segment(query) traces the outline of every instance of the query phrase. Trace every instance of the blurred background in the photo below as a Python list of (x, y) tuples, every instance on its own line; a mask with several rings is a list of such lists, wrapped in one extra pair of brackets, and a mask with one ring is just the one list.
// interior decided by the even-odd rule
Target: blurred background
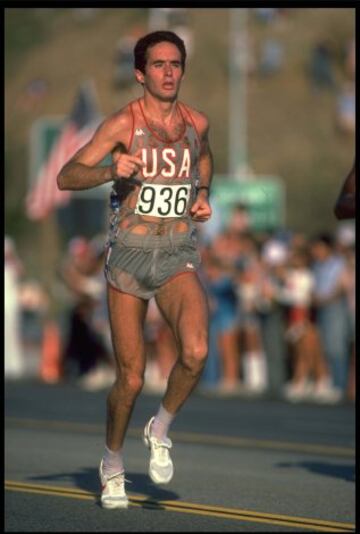
[[(34, 376), (46, 382), (73, 381), (90, 391), (109, 386), (113, 379), (113, 360), (106, 307), (105, 280), (102, 272), (110, 190), (108, 186), (74, 194), (56, 191), (56, 172), (90, 136), (102, 118), (143, 94), (133, 77), (133, 46), (141, 35), (157, 29), (172, 29), (184, 39), (189, 57), (179, 99), (206, 113), (211, 123), (210, 138), (216, 168), (211, 196), (214, 213), (212, 220), (199, 228), (203, 265), (200, 275), (210, 297), (210, 355), (199, 389), (209, 395), (267, 395), (295, 402), (304, 401), (334, 403), (355, 400), (355, 230), (353, 221), (336, 221), (333, 209), (340, 187), (353, 162), (355, 153), (355, 8), (279, 8), (261, 7), (241, 9), (181, 8), (6, 8), (5, 15), (5, 376), (8, 380)], [(163, 392), (174, 358), (174, 342), (155, 305), (151, 301), (145, 328), (148, 356), (145, 386), (149, 392)]]

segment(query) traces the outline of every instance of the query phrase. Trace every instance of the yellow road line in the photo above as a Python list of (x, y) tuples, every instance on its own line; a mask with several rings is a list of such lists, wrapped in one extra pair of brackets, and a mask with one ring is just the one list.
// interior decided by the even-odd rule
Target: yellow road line
[[(209, 516), (240, 521), (262, 523), (296, 528), (309, 529), (313, 531), (340, 532), (349, 532), (355, 530), (355, 525), (351, 523), (299, 517), (279, 514), (266, 513), (240, 509), (191, 503), (182, 501), (157, 501), (144, 496), (139, 496), (129, 495), (129, 501), (131, 506), (136, 506), (140, 507), (206, 516)], [(88, 500), (96, 500), (100, 497), (97, 494), (74, 488), (70, 488), (37, 484), (32, 484), (8, 480), (5, 480), (5, 489), (11, 491), (18, 491), (37, 494), (49, 495)]]
[[(216, 445), (232, 447), (266, 449), (296, 452), (310, 454), (316, 454), (328, 456), (355, 457), (355, 449), (350, 447), (346, 447), (306, 443), (287, 442), (281, 441), (246, 438), (187, 432), (171, 431), (171, 437), (176, 441), (187, 443), (209, 445)], [(53, 421), (29, 419), (25, 419), (13, 417), (5, 417), (5, 423), (25, 428), (37, 428), (62, 430), (81, 433), (87, 432), (92, 433), (103, 433), (105, 430), (105, 424), (101, 424), (82, 423), (62, 421)], [(142, 436), (143, 429), (135, 428), (129, 428), (127, 435), (130, 437), (138, 437)]]

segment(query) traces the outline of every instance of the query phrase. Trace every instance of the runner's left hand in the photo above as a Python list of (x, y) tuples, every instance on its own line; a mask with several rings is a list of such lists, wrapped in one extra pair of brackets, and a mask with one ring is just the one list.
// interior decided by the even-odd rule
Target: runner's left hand
[(190, 209), (190, 213), (193, 220), (199, 222), (205, 222), (211, 217), (212, 211), (207, 198), (200, 193), (194, 203)]

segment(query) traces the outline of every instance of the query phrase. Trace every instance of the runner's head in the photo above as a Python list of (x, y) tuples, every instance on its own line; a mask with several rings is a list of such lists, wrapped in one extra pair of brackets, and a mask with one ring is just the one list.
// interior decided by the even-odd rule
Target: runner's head
[(134, 49), (134, 64), (135, 68), (145, 74), (145, 69), (148, 56), (148, 49), (159, 43), (166, 42), (174, 44), (178, 49), (181, 55), (181, 63), (182, 71), (184, 74), (186, 57), (186, 51), (184, 42), (176, 33), (169, 31), (155, 31), (140, 38), (137, 42)]

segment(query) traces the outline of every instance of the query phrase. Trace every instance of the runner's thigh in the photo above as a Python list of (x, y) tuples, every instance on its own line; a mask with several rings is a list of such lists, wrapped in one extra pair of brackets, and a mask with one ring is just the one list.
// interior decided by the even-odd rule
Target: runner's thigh
[(183, 350), (187, 344), (193, 345), (194, 343), (203, 342), (207, 343), (208, 333), (208, 304), (206, 295), (196, 273), (185, 273), (175, 277), (163, 286), (156, 295), (156, 300), (161, 311), (173, 330), (177, 342)]

